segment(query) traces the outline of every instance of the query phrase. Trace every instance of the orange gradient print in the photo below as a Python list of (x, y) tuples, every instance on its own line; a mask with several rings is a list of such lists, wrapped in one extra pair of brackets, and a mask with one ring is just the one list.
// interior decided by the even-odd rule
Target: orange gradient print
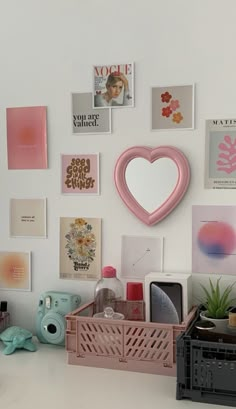
[(18, 253), (14, 252), (0, 252), (0, 288), (8, 289), (25, 290), (30, 290), (30, 257), (29, 253), (25, 253), (21, 252)]
[(47, 158), (47, 115), (46, 106), (34, 106), (30, 107), (11, 107), (6, 109), (7, 135), (7, 145), (8, 165), (8, 169), (45, 169), (48, 167)]

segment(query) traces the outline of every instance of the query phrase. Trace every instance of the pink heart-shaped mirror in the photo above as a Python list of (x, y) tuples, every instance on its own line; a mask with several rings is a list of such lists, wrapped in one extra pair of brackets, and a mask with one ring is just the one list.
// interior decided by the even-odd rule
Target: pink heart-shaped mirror
[[(115, 184), (121, 198), (132, 213), (144, 223), (148, 225), (153, 225), (165, 218), (179, 203), (187, 190), (190, 178), (190, 170), (188, 161), (182, 152), (177, 148), (170, 146), (160, 146), (155, 148), (151, 148), (143, 146), (135, 146), (128, 149), (121, 154), (116, 163), (114, 174)], [(152, 164), (160, 159), (167, 158), (175, 164), (177, 170), (176, 175), (176, 181), (164, 201), (160, 204), (158, 204), (155, 210), (151, 212), (145, 209), (133, 195), (127, 183), (127, 168), (131, 161), (138, 158), (142, 158)], [(162, 174), (162, 185), (167, 181), (167, 174)], [(153, 178), (149, 186), (154, 186), (154, 190), (161, 187), (155, 186), (155, 181)], [(136, 179), (139, 180), (140, 175), (136, 174)]]

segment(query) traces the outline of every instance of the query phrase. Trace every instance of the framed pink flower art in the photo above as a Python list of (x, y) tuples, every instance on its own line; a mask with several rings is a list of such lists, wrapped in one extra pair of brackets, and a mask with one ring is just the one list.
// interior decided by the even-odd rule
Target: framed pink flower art
[(187, 129), (194, 129), (194, 85), (182, 85), (180, 86), (176, 86), (156, 87), (152, 88), (151, 92), (152, 114), (152, 130)]

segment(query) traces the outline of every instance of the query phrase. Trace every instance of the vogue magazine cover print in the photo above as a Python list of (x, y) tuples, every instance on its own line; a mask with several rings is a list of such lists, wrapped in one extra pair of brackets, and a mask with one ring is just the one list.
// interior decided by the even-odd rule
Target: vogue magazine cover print
[(94, 108), (109, 108), (132, 107), (134, 106), (134, 63), (127, 63), (126, 64), (98, 65), (93, 67), (93, 78), (94, 84), (93, 95), (94, 99), (93, 100)]

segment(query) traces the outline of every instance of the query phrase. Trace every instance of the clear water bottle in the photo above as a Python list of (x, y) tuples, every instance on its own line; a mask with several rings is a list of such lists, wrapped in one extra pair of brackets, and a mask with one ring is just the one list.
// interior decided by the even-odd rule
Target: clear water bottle
[(103, 312), (106, 307), (111, 307), (116, 312), (115, 303), (116, 301), (123, 300), (124, 296), (124, 290), (122, 282), (116, 277), (116, 269), (111, 266), (105, 266), (102, 270), (102, 277), (97, 283), (95, 287), (95, 292), (94, 296), (95, 302), (95, 313)]

